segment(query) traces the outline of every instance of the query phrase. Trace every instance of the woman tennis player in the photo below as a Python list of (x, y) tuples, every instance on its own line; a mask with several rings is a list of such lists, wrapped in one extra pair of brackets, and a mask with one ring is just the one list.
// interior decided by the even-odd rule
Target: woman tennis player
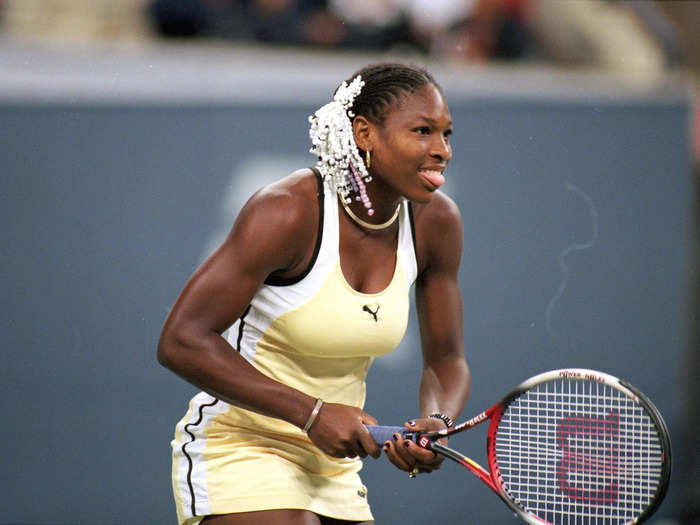
[[(461, 217), (455, 204), (439, 190), (452, 154), (449, 139), (453, 124), (443, 92), (428, 72), (416, 67), (389, 63), (367, 66), (342, 83), (331, 100), (311, 117), (312, 152), (320, 159), (315, 168), (299, 170), (257, 192), (243, 208), (226, 240), (190, 278), (164, 324), (158, 347), (158, 361), (202, 390), (176, 428), (173, 450), (173, 488), (180, 525), (286, 524), (297, 525), (373, 523), (367, 493), (358, 474), (365, 456), (380, 457), (381, 450), (364, 426), (379, 423), (362, 409), (365, 399), (365, 377), (373, 358), (392, 351), (404, 336), (409, 310), (409, 287), (414, 283), (422, 346), (423, 368), (419, 390), (419, 414), (405, 425), (418, 431), (443, 429), (461, 412), (469, 391), (469, 372), (463, 352), (461, 299), (458, 280), (462, 240)], [(398, 436), (382, 445), (389, 461), (412, 476), (439, 468), (441, 458)]]

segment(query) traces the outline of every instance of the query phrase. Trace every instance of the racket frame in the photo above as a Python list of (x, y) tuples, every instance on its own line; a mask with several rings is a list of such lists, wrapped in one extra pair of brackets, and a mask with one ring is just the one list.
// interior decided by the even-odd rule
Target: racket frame
[[(529, 512), (510, 496), (504, 488), (502, 478), (499, 473), (496, 455), (495, 444), (499, 423), (508, 406), (523, 393), (542, 383), (558, 379), (572, 379), (594, 381), (607, 385), (620, 391), (645, 409), (657, 428), (663, 453), (662, 469), (659, 485), (648, 507), (635, 519), (628, 523), (635, 525), (641, 524), (655, 512), (663, 500), (668, 488), (671, 470), (671, 444), (666, 424), (658, 410), (647, 396), (630, 384), (612, 375), (594, 370), (572, 368), (574, 369), (559, 369), (541, 373), (524, 381), (498, 402), (476, 416), (453, 427), (425, 433), (418, 432), (412, 437), (419, 446), (441, 454), (460, 464), (472, 472), (496, 493), (513, 512), (526, 522), (533, 525), (541, 525), (549, 522)], [(436, 441), (476, 426), (490, 419), (487, 437), (487, 452), (488, 470), (464, 455)]]

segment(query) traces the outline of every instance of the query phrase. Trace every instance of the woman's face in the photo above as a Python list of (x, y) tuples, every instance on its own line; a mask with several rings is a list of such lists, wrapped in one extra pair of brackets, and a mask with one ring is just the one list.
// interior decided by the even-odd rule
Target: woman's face
[(417, 202), (429, 202), (433, 192), (444, 182), (443, 173), (452, 156), (452, 152), (449, 139), (452, 129), (451, 116), (446, 102), (440, 91), (434, 85), (430, 84), (415, 92), (406, 95), (392, 108), (388, 109), (383, 123), (374, 127), (374, 139), (372, 143), (371, 173), (382, 180), (388, 187), (409, 200)]

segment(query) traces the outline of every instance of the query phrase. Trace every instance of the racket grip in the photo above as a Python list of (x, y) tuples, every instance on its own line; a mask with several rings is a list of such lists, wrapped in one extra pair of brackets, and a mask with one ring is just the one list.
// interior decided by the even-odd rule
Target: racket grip
[(386, 441), (393, 441), (393, 434), (397, 433), (404, 438), (410, 437), (412, 439), (413, 432), (405, 427), (397, 426), (384, 426), (378, 425), (376, 426), (368, 425), (367, 428), (375, 441), (381, 447)]

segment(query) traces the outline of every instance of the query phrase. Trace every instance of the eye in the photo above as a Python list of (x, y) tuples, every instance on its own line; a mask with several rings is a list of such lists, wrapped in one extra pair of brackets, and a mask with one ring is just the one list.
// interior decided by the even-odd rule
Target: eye
[(415, 128), (414, 131), (420, 134), (425, 135), (429, 134), (430, 132), (430, 128), (426, 126), (420, 126), (422, 127)]
[(444, 136), (445, 138), (449, 138), (453, 133), (453, 130), (451, 129), (449, 129), (444, 132)]

